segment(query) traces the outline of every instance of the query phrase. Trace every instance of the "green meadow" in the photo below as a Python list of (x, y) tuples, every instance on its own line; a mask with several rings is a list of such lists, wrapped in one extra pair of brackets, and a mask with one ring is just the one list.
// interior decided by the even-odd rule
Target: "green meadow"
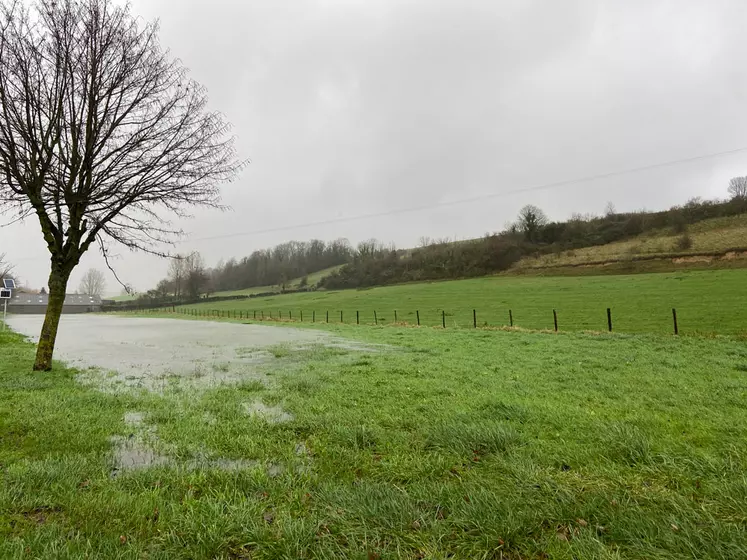
[(527, 277), (499, 276), (462, 280), (400, 285), (359, 290), (321, 291), (193, 305), (185, 308), (207, 313), (212, 311), (249, 313), (251, 317), (279, 318), (301, 320), (301, 312), (305, 321), (325, 322), (328, 312), (331, 322), (342, 322), (370, 324), (379, 321), (384, 324), (396, 321), (416, 324), (418, 312), (422, 325), (436, 326), (445, 322), (447, 328), (473, 326), (475, 309), (478, 326), (502, 326), (510, 324), (509, 310), (515, 326), (538, 330), (554, 328), (553, 309), (557, 313), (559, 329), (563, 331), (607, 331), (607, 308), (611, 309), (614, 331), (631, 333), (673, 333), (672, 309), (676, 307), (680, 332), (684, 333), (719, 334), (743, 334), (747, 332), (747, 269), (726, 270), (607, 276), (555, 277)]
[[(557, 335), (517, 331), (316, 325), (338, 336), (358, 341), (365, 346), (276, 347), (264, 369), (267, 379), (201, 390), (131, 391), (109, 393), (76, 381), (77, 372), (59, 363), (52, 373), (31, 373), (33, 346), (10, 332), (0, 336), (0, 558), (27, 558), (422, 559), (466, 558), (551, 559), (737, 559), (747, 557), (747, 348), (739, 339), (683, 336), (563, 333)], [(113, 441), (148, 441), (154, 457), (170, 457), (147, 468), (118, 472), (112, 470)], [(248, 400), (285, 413), (275, 417), (249, 416), (241, 407)], [(126, 418), (138, 412), (135, 427)], [(446, 283), (425, 289), (451, 289)]]

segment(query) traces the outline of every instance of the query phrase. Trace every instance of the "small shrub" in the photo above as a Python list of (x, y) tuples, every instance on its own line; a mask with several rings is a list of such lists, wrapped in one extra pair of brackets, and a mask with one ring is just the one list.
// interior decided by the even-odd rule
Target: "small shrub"
[(686, 233), (679, 237), (675, 243), (675, 250), (681, 251), (685, 251), (691, 249), (693, 245), (692, 238)]

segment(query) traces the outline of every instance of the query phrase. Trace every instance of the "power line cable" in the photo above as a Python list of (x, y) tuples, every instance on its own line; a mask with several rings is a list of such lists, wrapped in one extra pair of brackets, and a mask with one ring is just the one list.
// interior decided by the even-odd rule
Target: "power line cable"
[(177, 243), (182, 243), (213, 240), (244, 236), (278, 232), (359, 220), (383, 217), (398, 214), (417, 212), (448, 206), (464, 204), (529, 192), (552, 189), (587, 182), (689, 163), (735, 154), (747, 151), (747, 146), (740, 148), (652, 164), (643, 166), (608, 172), (578, 178), (524, 187), (498, 193), (488, 193), (471, 197), (416, 206), (345, 217), (335, 218), (320, 221), (262, 229), (190, 239)]

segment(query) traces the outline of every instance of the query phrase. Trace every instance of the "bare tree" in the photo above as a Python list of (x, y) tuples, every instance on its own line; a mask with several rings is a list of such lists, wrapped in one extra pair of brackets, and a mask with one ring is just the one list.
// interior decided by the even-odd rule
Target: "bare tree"
[(381, 255), (386, 250), (384, 244), (378, 240), (373, 238), (368, 240), (362, 241), (357, 245), (357, 257), (361, 260), (367, 260)]
[(91, 268), (84, 275), (81, 280), (78, 291), (82, 294), (101, 297), (103, 295), (106, 285), (105, 275), (99, 270)]
[(4, 253), (0, 253), (0, 287), (2, 285), (1, 281), (7, 278), (14, 278), (12, 275), (12, 271), (14, 267), (6, 260), (6, 256)]
[(731, 179), (729, 184), (728, 191), (732, 198), (747, 198), (747, 176), (743, 176), (739, 177), (735, 177)]
[(520, 210), (518, 218), (518, 228), (524, 235), (528, 241), (535, 241), (540, 228), (548, 223), (548, 218), (542, 210), (536, 206), (532, 205), (526, 205)]
[(192, 298), (198, 298), (202, 293), (208, 289), (209, 277), (202, 257), (199, 252), (194, 252), (182, 258), (184, 265), (184, 288), (186, 295)]
[(185, 261), (183, 255), (176, 255), (170, 262), (168, 274), (168, 280), (172, 283), (174, 296), (178, 299), (182, 295), (186, 273), (185, 268)]
[(38, 0), (32, 3), (10, 0), (0, 1), (0, 211), (14, 211), (17, 219), (36, 215), (51, 257), (48, 309), (41, 332), (34, 369), (49, 371), (66, 288), (72, 271), (92, 244), (96, 243), (107, 261), (112, 241), (131, 249), (166, 255), (163, 243), (172, 242), (178, 233), (168, 219), (186, 216), (185, 206), (219, 207), (219, 183), (235, 178), (240, 166), (223, 116), (208, 111), (205, 89), (188, 77), (186, 69), (159, 45), (157, 24), (143, 24), (130, 12), (130, 7), (111, 0)]
[(159, 298), (164, 299), (173, 293), (173, 285), (171, 281), (167, 279), (161, 279), (158, 283), (154, 291)]

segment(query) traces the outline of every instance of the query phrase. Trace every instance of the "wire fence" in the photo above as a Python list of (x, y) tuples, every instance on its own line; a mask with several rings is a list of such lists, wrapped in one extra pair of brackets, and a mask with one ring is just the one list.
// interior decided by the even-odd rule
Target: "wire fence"
[[(470, 321), (465, 320), (467, 313), (459, 312), (460, 320), (456, 320), (454, 314), (442, 309), (437, 313), (429, 310), (427, 318), (418, 310), (403, 313), (396, 310), (389, 312), (376, 311), (316, 310), (279, 310), (209, 309), (194, 307), (167, 306), (156, 308), (130, 309), (130, 312), (150, 314), (171, 314), (199, 318), (298, 323), (329, 323), (378, 326), (379, 325), (426, 326), (446, 328), (487, 328), (524, 327), (536, 330), (547, 330), (559, 332), (563, 329), (562, 319), (557, 309), (547, 309), (547, 325), (538, 327), (536, 320), (530, 325), (523, 325), (516, 321), (514, 309), (507, 309), (502, 320), (491, 314), (483, 318), (476, 308), (471, 310)], [(597, 323), (598, 328), (570, 328), (564, 330), (571, 331), (585, 330), (615, 332), (613, 308), (601, 309)], [(670, 328), (666, 331), (678, 336), (681, 332), (676, 308), (672, 308), (669, 322)], [(636, 328), (634, 332), (662, 332), (662, 328), (655, 331), (642, 331)], [(690, 334), (705, 334), (704, 332), (693, 329)], [(621, 330), (618, 332), (632, 332), (629, 330)]]

